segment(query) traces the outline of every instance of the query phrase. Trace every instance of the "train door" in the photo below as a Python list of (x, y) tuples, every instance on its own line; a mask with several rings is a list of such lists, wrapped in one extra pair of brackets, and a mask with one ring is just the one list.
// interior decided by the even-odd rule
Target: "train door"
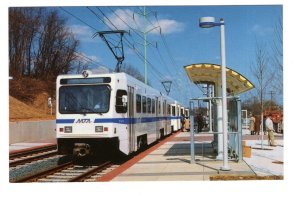
[(177, 121), (175, 117), (176, 115), (175, 105), (172, 105), (171, 108), (171, 117), (172, 115), (171, 120), (171, 132), (173, 132), (177, 130)]
[(135, 137), (134, 119), (134, 87), (128, 86), (128, 134), (129, 148), (129, 152), (131, 152), (135, 151), (136, 138)]
[(164, 126), (164, 134), (167, 135), (168, 133), (167, 127), (167, 123), (168, 121), (166, 117), (167, 115), (167, 105), (166, 100), (164, 100), (163, 111), (163, 116), (164, 118), (163, 122)]
[(181, 129), (181, 125), (180, 114), (180, 107), (178, 104), (176, 108), (177, 113), (176, 117), (177, 115), (177, 130)]
[(159, 122), (158, 118), (160, 115), (160, 104), (159, 106), (160, 102), (158, 97), (154, 98), (156, 99), (156, 107), (155, 109), (156, 113), (155, 111), (156, 123), (156, 139), (158, 140), (160, 137), (160, 131), (159, 129), (160, 125), (159, 127), (160, 121)]

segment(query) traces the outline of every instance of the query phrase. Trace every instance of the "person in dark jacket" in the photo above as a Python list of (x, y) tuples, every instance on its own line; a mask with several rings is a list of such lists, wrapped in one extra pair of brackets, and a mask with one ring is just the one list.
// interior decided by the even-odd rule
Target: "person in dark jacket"
[(197, 119), (198, 121), (197, 120), (198, 126), (198, 132), (201, 132), (204, 126), (204, 123), (202, 114), (200, 113)]
[(181, 131), (184, 131), (185, 120), (185, 116), (186, 115), (182, 114), (181, 119)]

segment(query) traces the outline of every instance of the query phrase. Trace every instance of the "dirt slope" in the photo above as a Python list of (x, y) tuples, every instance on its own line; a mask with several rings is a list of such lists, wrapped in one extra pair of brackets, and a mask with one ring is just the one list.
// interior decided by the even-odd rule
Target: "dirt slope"
[(44, 92), (40, 94), (36, 96), (36, 97), (32, 103), (26, 103), (22, 102), (11, 96), (9, 96), (9, 120), (12, 121), (29, 121), (44, 120), (55, 119), (55, 103), (54, 101), (53, 110), (53, 115), (50, 115), (50, 109), (48, 108), (47, 101), (48, 97), (47, 93)]

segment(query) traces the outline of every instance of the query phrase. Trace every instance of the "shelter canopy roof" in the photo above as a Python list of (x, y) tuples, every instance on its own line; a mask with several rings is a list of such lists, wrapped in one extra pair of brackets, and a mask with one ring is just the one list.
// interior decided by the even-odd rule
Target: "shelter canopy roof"
[[(196, 84), (200, 84), (213, 83), (217, 86), (219, 84), (221, 84), (221, 66), (216, 64), (201, 63), (199, 64), (193, 64), (185, 66), (184, 67), (187, 74), (191, 81), (195, 83)], [(254, 85), (247, 79), (239, 73), (227, 67), (226, 66), (226, 70), (227, 90), (228, 92), (233, 94), (236, 95), (240, 94), (254, 88)]]

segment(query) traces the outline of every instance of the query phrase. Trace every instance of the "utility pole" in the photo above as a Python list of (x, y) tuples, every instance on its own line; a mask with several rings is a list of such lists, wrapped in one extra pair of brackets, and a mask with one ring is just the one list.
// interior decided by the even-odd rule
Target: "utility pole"
[(273, 105), (272, 107), (273, 101), (273, 96), (275, 93), (275, 91), (270, 91), (269, 94), (271, 95), (271, 99), (270, 112), (273, 108)]
[(147, 40), (147, 34), (157, 28), (161, 28), (158, 26), (157, 26), (149, 30), (147, 30), (147, 24), (146, 26), (147, 16), (152, 12), (148, 12), (146, 11), (146, 7), (145, 5), (142, 12), (138, 12), (136, 13), (144, 17), (144, 27), (143, 31), (138, 31), (141, 32), (143, 34), (143, 38), (144, 42), (143, 41), (144, 51), (144, 73), (145, 79), (144, 83), (147, 84), (148, 84), (147, 61), (147, 45), (151, 43), (148, 43)]
[(143, 33), (144, 39), (144, 63), (145, 69), (144, 67), (145, 73), (144, 71), (145, 75), (145, 84), (148, 84), (147, 71), (147, 59), (146, 61), (147, 55), (147, 39), (146, 24), (147, 17), (146, 12), (146, 6), (144, 6), (144, 10), (143, 14), (144, 18), (144, 29)]

